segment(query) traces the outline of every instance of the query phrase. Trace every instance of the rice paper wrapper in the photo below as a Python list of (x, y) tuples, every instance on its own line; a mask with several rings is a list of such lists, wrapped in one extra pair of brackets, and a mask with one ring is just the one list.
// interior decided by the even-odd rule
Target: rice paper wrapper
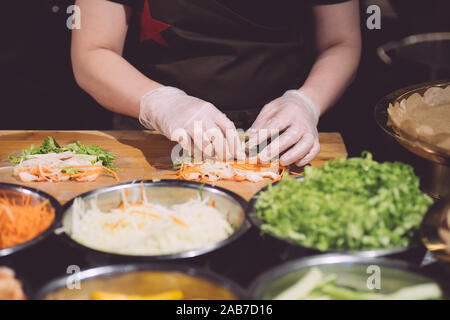
[(450, 156), (450, 85), (445, 88), (433, 87), (428, 89), (423, 96), (416, 93), (407, 98), (393, 104), (390, 104), (388, 110), (388, 125), (393, 127), (396, 132), (405, 138), (419, 142), (438, 150)]

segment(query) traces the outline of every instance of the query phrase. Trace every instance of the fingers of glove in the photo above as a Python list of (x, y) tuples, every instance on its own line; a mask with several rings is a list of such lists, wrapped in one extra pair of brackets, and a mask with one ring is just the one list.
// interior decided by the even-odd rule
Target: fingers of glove
[(282, 134), (276, 139), (271, 142), (260, 154), (260, 159), (263, 161), (269, 161), (297, 143), (303, 136), (303, 132), (299, 128), (295, 126), (291, 126)]
[(207, 128), (213, 127), (213, 123), (208, 123), (205, 121), (196, 121), (190, 124), (187, 129), (188, 134), (190, 135), (193, 140), (195, 147), (200, 151), (206, 155), (210, 157), (214, 157), (214, 148), (210, 141), (205, 133)]
[(215, 126), (206, 130), (205, 134), (206, 138), (210, 141), (214, 149), (214, 153), (217, 159), (223, 161), (227, 160), (227, 159), (231, 158), (231, 156), (227, 142), (224, 135), (223, 134), (219, 127)]
[(296, 162), (296, 165), (300, 167), (303, 166), (304, 166), (311, 162), (319, 153), (321, 148), (320, 149), (320, 144), (318, 140), (316, 140), (313, 147), (312, 148), (308, 154), (302, 159)]
[(263, 108), (258, 115), (256, 119), (250, 128), (249, 131), (253, 130), (257, 130), (261, 128), (275, 115), (277, 110), (276, 105), (273, 101), (272, 103), (266, 104)]
[(222, 131), (225, 136), (229, 150), (231, 160), (232, 159), (240, 159), (240, 157), (245, 157), (245, 153), (244, 148), (240, 139), (237, 131), (233, 122), (227, 118), (223, 113), (216, 120), (216, 124)]
[(180, 129), (173, 130), (169, 137), (168, 138), (172, 141), (179, 143), (182, 147), (184, 149), (191, 151), (192, 147), (193, 147), (192, 143), (192, 139), (188, 132), (182, 128), (178, 128)]
[[(219, 112), (213, 105), (202, 100), (188, 96), (192, 101), (184, 120), (180, 120), (183, 122), (183, 126), (186, 127), (190, 126), (197, 121), (202, 121), (201, 125), (206, 125), (214, 116), (215, 111)], [(174, 118), (179, 117), (183, 117), (183, 114), (174, 114), (172, 115)]]
[(288, 151), (280, 158), (280, 165), (286, 166), (291, 164), (301, 159), (310, 152), (314, 144), (315, 140), (315, 136), (311, 133), (305, 133), (297, 143)]
[(258, 129), (254, 132), (252, 134), (247, 144), (247, 148), (251, 149), (272, 137), (278, 135), (282, 131), (286, 129), (290, 124), (289, 119), (285, 119), (281, 116), (275, 116), (265, 124), (262, 128)]

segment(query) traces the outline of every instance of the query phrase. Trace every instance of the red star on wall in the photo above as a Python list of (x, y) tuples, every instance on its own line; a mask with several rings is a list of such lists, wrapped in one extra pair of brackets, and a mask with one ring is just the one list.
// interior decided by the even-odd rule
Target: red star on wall
[(142, 42), (146, 40), (151, 39), (160, 44), (165, 46), (169, 46), (163, 37), (159, 34), (166, 29), (170, 27), (170, 25), (152, 18), (149, 6), (148, 0), (144, 3), (144, 9), (141, 18), (141, 28), (140, 41)]

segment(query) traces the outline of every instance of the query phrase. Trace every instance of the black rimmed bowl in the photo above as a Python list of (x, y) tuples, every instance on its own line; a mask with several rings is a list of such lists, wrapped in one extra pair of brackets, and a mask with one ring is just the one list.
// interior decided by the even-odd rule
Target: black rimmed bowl
[(33, 299), (64, 300), (90, 300), (94, 291), (101, 291), (118, 294), (143, 296), (162, 293), (173, 290), (179, 290), (183, 293), (184, 299), (197, 299), (220, 300), (247, 299), (247, 292), (234, 282), (210, 271), (178, 265), (146, 264), (131, 264), (97, 267), (55, 279), (46, 285), (34, 295)]
[(29, 196), (31, 196), (30, 205), (37, 205), (47, 200), (49, 201), (49, 205), (54, 209), (55, 217), (51, 225), (44, 231), (30, 240), (12, 247), (0, 249), (0, 265), (4, 258), (5, 259), (13, 255), (36, 245), (51, 235), (59, 224), (61, 219), (61, 207), (58, 201), (50, 195), (42, 191), (32, 188), (14, 184), (4, 183), (0, 183), (0, 194), (14, 199), (19, 203)]
[[(255, 206), (261, 193), (266, 192), (268, 188), (264, 187), (250, 199), (246, 212), (248, 220), (249, 219), (254, 227), (258, 229), (264, 238), (265, 238), (270, 242), (281, 257), (282, 260), (288, 260), (301, 257), (301, 256), (325, 253), (339, 253), (343, 254), (356, 255), (369, 258), (387, 256), (394, 256), (398, 258), (405, 258), (419, 262), (421, 261), (426, 251), (425, 247), (421, 246), (419, 238), (417, 241), (417, 245), (413, 245), (410, 247), (404, 247), (385, 249), (364, 250), (348, 251), (331, 250), (325, 251), (321, 251), (313, 247), (306, 247), (290, 239), (279, 236), (271, 233), (265, 232), (261, 229), (264, 222), (258, 217)], [(304, 177), (297, 177), (296, 180), (302, 181)], [(281, 182), (277, 182), (272, 185), (274, 187)]]
[(162, 180), (156, 181), (148, 180), (105, 187), (82, 194), (68, 202), (63, 208), (62, 224), (69, 223), (72, 212), (72, 207), (76, 198), (81, 198), (87, 205), (90, 199), (97, 199), (97, 206), (104, 212), (120, 206), (122, 192), (128, 189), (130, 198), (140, 198), (141, 188), (143, 188), (147, 198), (152, 203), (157, 203), (164, 206), (170, 206), (184, 203), (192, 199), (198, 198), (200, 191), (203, 197), (215, 202), (215, 209), (226, 213), (227, 219), (235, 231), (227, 238), (216, 243), (206, 245), (200, 248), (174, 253), (158, 255), (139, 255), (116, 253), (92, 248), (75, 240), (65, 233), (59, 234), (60, 238), (71, 246), (83, 251), (88, 258), (93, 264), (120, 263), (128, 261), (173, 261), (201, 256), (214, 252), (225, 247), (238, 239), (248, 230), (250, 225), (247, 221), (245, 215), (246, 201), (234, 193), (225, 189), (195, 182), (172, 180)]
[(440, 287), (443, 299), (448, 299), (449, 295), (448, 286), (443, 284), (443, 279), (439, 279), (420, 269), (414, 265), (406, 262), (382, 258), (369, 258), (352, 255), (338, 254), (325, 254), (294, 260), (276, 267), (260, 275), (252, 284), (249, 291), (251, 298), (261, 300), (270, 300), (275, 298), (281, 293), (290, 287), (299, 280), (313, 267), (318, 268), (325, 276), (333, 274), (337, 276), (336, 280), (336, 284), (340, 286), (370, 292), (368, 284), (372, 276), (379, 276), (379, 293), (384, 294), (391, 294), (403, 288), (428, 283), (435, 283)]

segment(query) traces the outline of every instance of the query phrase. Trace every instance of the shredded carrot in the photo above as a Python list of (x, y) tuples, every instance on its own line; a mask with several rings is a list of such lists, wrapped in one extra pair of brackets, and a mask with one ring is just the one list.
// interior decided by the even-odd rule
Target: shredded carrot
[(187, 225), (181, 220), (173, 216), (170, 216), (173, 221), (178, 224), (184, 227), (187, 227)]
[(161, 216), (153, 213), (144, 212), (136, 210), (134, 211), (133, 211), (130, 213), (145, 215), (143, 216), (147, 215), (154, 218), (161, 218)]
[(146, 216), (144, 216), (146, 215), (142, 216), (141, 221), (138, 226), (139, 229), (142, 229), (145, 223)]
[(112, 227), (113, 230), (117, 229), (121, 223), (125, 220), (125, 217), (122, 218), (115, 222), (113, 226)]
[(272, 183), (275, 182), (280, 181), (283, 177), (286, 170), (283, 166), (281, 173), (280, 173), (278, 178), (277, 179), (273, 179), (272, 182)]
[(37, 205), (30, 205), (31, 195), (28, 195), (28, 197), (22, 196), (22, 201), (19, 200), (20, 204), (16, 203), (15, 199), (8, 198), (4, 193), (0, 199), (0, 249), (11, 247), (23, 243), (32, 239), (47, 229), (51, 224), (55, 217), (54, 209), (49, 205), (49, 201), (47, 200)]
[(143, 182), (142, 180), (140, 184), (141, 192), (141, 199), (144, 203), (145, 196), (144, 195), (144, 187)]
[[(179, 170), (175, 172), (180, 179), (187, 180), (195, 180), (203, 182), (210, 182), (208, 176), (203, 174), (203, 173), (199, 168), (202, 164), (188, 165), (184, 164), (186, 163), (181, 163)], [(259, 172), (264, 171), (263, 169), (271, 168), (272, 164), (270, 163), (263, 163), (259, 162), (255, 163), (251, 163), (247, 160), (243, 162), (235, 160), (235, 161), (227, 163), (235, 169), (248, 171)], [(238, 182), (245, 181), (248, 179), (244, 175), (237, 173), (229, 179)], [(277, 178), (271, 180), (274, 182), (281, 180), (283, 173), (287, 170), (283, 167), (280, 167), (280, 171)], [(198, 179), (192, 178), (189, 175), (193, 173), (199, 173), (200, 175)]]
[(212, 208), (215, 208), (215, 201), (213, 200), (211, 200), (209, 204)]
[(161, 218), (161, 216), (153, 213), (147, 213), (148, 216), (155, 218)]
[(114, 230), (118, 228), (122, 222), (127, 218), (125, 217), (124, 217), (120, 219), (113, 224), (112, 225), (108, 223), (103, 224), (107, 227), (109, 227), (111, 233), (114, 233)]
[[(119, 178), (116, 172), (102, 165), (78, 165), (72, 166), (65, 168), (66, 169), (86, 168), (87, 170), (73, 174), (65, 172), (60, 173), (65, 176), (70, 176), (70, 178), (75, 180), (80, 181), (81, 178), (93, 175), (100, 175), (104, 171), (113, 176), (117, 182)], [(37, 177), (37, 181), (47, 181), (49, 180), (55, 182), (59, 182), (60, 178), (57, 174), (49, 175), (53, 172), (44, 167), (40, 169), (39, 166), (32, 168), (28, 168), (20, 169), (17, 173), (27, 172)]]
[(70, 168), (75, 168), (73, 169), (80, 168), (101, 168), (105, 171), (110, 174), (114, 177), (116, 181), (120, 181), (119, 177), (118, 177), (117, 173), (110, 169), (102, 165), (78, 165), (76, 166), (70, 166)]

